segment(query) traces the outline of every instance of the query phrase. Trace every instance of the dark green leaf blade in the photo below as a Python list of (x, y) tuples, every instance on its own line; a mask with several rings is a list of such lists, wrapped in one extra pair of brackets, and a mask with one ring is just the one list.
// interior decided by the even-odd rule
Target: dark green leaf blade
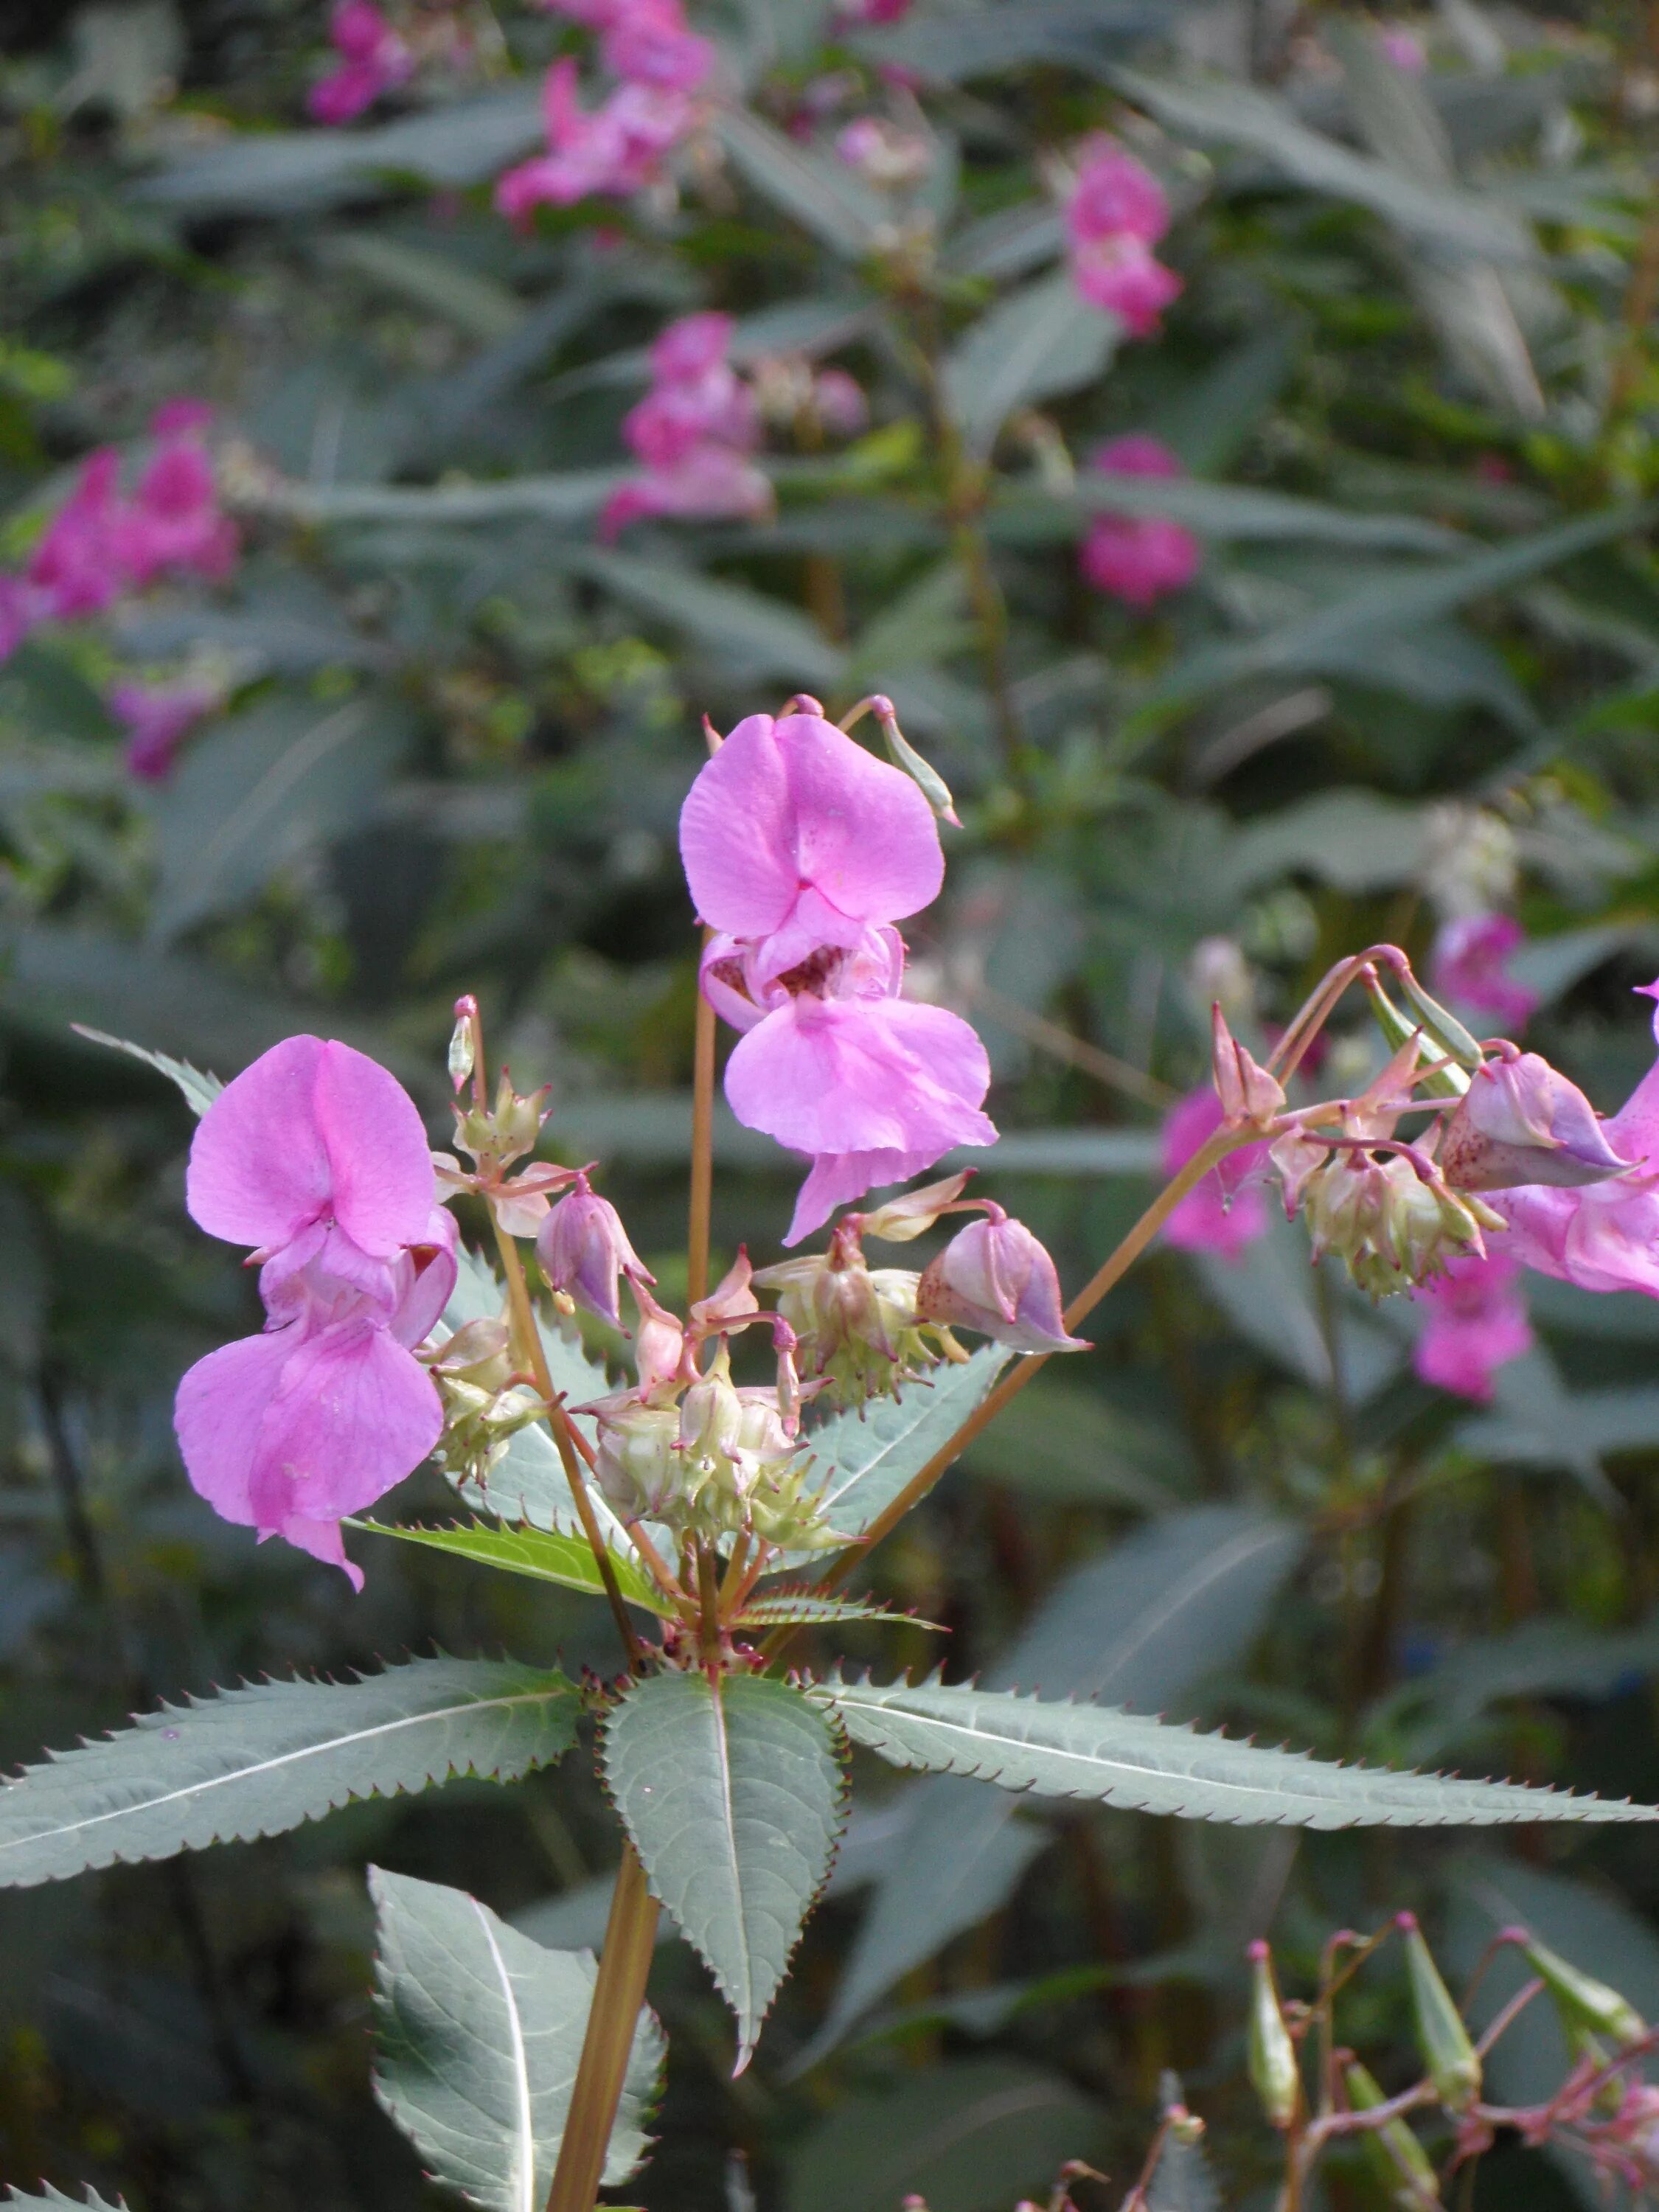
[(359, 1798), (415, 1791), (461, 1775), (508, 1781), (560, 1758), (574, 1741), (580, 1705), (578, 1690), (563, 1674), (505, 1662), (438, 1658), (413, 1661), (348, 1683), (303, 1680), (262, 1682), (139, 1717), (137, 1726), (52, 1759), (0, 1788), (0, 1886), (23, 1887), (112, 1864), (170, 1856), (182, 1850), (280, 1832)]
[[(526, 1526), (492, 1528), (478, 1523), (439, 1527), (394, 1524), (353, 1517), (347, 1525), (372, 1533), (386, 1534), (501, 1570), (594, 1595), (604, 1595), (605, 1584), (586, 1537)], [(611, 1551), (611, 1563), (623, 1595), (632, 1602), (662, 1614), (666, 1611), (663, 1599), (634, 1561)]]
[(175, 1085), (198, 1117), (203, 1115), (224, 1086), (222, 1079), (210, 1073), (202, 1073), (188, 1063), (82, 1024), (73, 1024), (75, 1032), (87, 1041), (114, 1049), (149, 1065)]
[(650, 1676), (635, 1684), (608, 1718), (603, 1753), (605, 1780), (656, 1893), (705, 1960), (738, 2020), (738, 2069), (745, 2065), (811, 1905), (826, 1881), (845, 1809), (840, 1741), (829, 1710), (786, 1684), (757, 1676), (726, 1676), (716, 1686), (702, 1671)]

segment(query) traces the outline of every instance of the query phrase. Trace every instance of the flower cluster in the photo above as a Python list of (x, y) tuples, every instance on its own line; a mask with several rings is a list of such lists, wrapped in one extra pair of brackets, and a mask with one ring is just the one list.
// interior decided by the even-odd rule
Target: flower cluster
[(1147, 337), (1158, 332), (1161, 313), (1183, 289), (1181, 278), (1156, 259), (1152, 249), (1164, 238), (1171, 220), (1167, 198), (1160, 182), (1115, 140), (1101, 134), (1085, 141), (1079, 150), (1080, 167), (1065, 210), (1072, 276), (1084, 300), (1116, 317), (1133, 337)]
[(384, 93), (406, 82), (415, 70), (415, 58), (407, 42), (372, 0), (337, 0), (331, 16), (330, 38), (339, 58), (329, 73), (313, 86), (306, 100), (308, 112), (314, 121), (331, 127), (345, 125), (361, 115)]
[(630, 522), (647, 516), (762, 517), (770, 513), (774, 496), (769, 481), (750, 458), (761, 440), (761, 417), (755, 395), (728, 360), (733, 324), (726, 315), (708, 312), (683, 318), (663, 331), (651, 348), (652, 388), (623, 420), (623, 435), (645, 471), (614, 492), (600, 517), (600, 536), (611, 540)]
[(239, 543), (235, 527), (220, 510), (212, 462), (202, 438), (209, 411), (196, 403), (179, 400), (160, 409), (150, 425), (158, 444), (130, 495), (121, 489), (121, 457), (113, 447), (100, 448), (84, 461), (73, 489), (48, 522), (21, 574), (0, 576), (0, 659), (5, 658), (37, 626), (104, 612), (124, 594), (146, 586), (165, 573), (188, 572), (219, 581), (234, 565)]
[[(1097, 589), (1135, 608), (1148, 608), (1160, 597), (1181, 589), (1191, 581), (1203, 557), (1198, 540), (1182, 526), (1164, 516), (1118, 514), (1109, 511), (1095, 514), (1081, 547), (1080, 560), (1084, 576)], [(1130, 434), (1110, 441), (1091, 458), (1091, 468), (1107, 476), (1172, 478), (1183, 473), (1179, 460), (1166, 447), (1150, 436)]]
[(547, 6), (599, 33), (601, 58), (620, 82), (595, 111), (584, 110), (578, 97), (576, 62), (568, 56), (550, 68), (543, 90), (548, 151), (511, 169), (498, 180), (495, 203), (501, 212), (522, 223), (538, 205), (568, 206), (593, 196), (629, 198), (657, 180), (666, 156), (695, 128), (700, 110), (694, 96), (711, 72), (714, 57), (711, 45), (689, 30), (678, 0), (541, 0)]
[(933, 812), (913, 779), (869, 755), (803, 696), (780, 719), (758, 714), (738, 724), (697, 777), (682, 810), (679, 845), (694, 904), (713, 933), (702, 962), (702, 992), (741, 1036), (726, 1067), (726, 1095), (738, 1120), (812, 1159), (786, 1241), (793, 1243), (872, 1187), (909, 1179), (954, 1146), (994, 1143), (996, 1131), (981, 1109), (990, 1080), (988, 1057), (974, 1030), (955, 1013), (901, 996), (906, 948), (894, 924), (932, 903), (942, 884), (944, 860)]

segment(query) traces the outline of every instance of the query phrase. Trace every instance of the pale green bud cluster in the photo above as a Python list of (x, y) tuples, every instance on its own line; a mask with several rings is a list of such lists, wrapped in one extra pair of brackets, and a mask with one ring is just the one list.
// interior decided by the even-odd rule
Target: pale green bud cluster
[(1399, 1152), (1377, 1156), (1358, 1148), (1335, 1151), (1303, 1184), (1302, 1199), (1316, 1259), (1332, 1252), (1344, 1261), (1357, 1286), (1376, 1298), (1413, 1288), (1437, 1274), (1460, 1253), (1483, 1251), (1482, 1230), (1503, 1226), (1501, 1218), (1468, 1194), (1452, 1193), (1436, 1177), (1421, 1176), (1411, 1160)]
[(917, 1311), (918, 1272), (898, 1268), (868, 1268), (855, 1235), (837, 1230), (828, 1254), (806, 1255), (758, 1273), (754, 1282), (778, 1292), (777, 1310), (797, 1336), (799, 1368), (804, 1377), (822, 1378), (826, 1398), (842, 1406), (857, 1406), (873, 1397), (890, 1395), (945, 1356), (960, 1356), (960, 1349), (943, 1325), (922, 1321)]
[(534, 1390), (514, 1380), (508, 1349), (509, 1332), (503, 1320), (479, 1320), (469, 1323), (453, 1335), (428, 1364), (444, 1405), (445, 1425), (437, 1454), (447, 1473), (457, 1481), (483, 1485), (507, 1450), (513, 1434), (545, 1415), (545, 1406)]

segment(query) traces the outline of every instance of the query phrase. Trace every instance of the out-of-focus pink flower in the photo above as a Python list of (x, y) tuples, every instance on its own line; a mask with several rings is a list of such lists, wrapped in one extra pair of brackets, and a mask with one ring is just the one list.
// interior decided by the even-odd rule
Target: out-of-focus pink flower
[(1510, 915), (1485, 914), (1455, 919), (1445, 924), (1437, 934), (1431, 955), (1430, 972), (1433, 990), (1462, 1008), (1493, 1014), (1507, 1030), (1520, 1031), (1540, 1002), (1538, 993), (1506, 973), (1507, 962), (1526, 942), (1521, 925)]
[(933, 813), (911, 779), (875, 758), (816, 712), (752, 717), (739, 724), (695, 781), (681, 813), (681, 853), (697, 912), (718, 932), (703, 957), (702, 988), (713, 1005), (744, 1034), (727, 1066), (726, 1093), (738, 1119), (814, 1159), (787, 1241), (796, 1242), (850, 1198), (921, 1171), (953, 1146), (994, 1142), (995, 1130), (980, 1109), (990, 1080), (988, 1059), (974, 1030), (952, 1012), (901, 998), (904, 947), (891, 923), (931, 902), (942, 883), (943, 857)]
[(1150, 250), (1167, 232), (1170, 218), (1166, 196), (1159, 181), (1119, 143), (1100, 134), (1080, 147), (1081, 168), (1065, 212), (1073, 276), (1084, 299), (1117, 317), (1133, 337), (1154, 334), (1162, 312), (1183, 289), (1181, 278), (1158, 261)]
[[(1079, 555), (1085, 575), (1095, 587), (1135, 607), (1150, 607), (1161, 595), (1183, 588), (1197, 572), (1203, 553), (1198, 539), (1185, 527), (1164, 517), (1103, 513), (1094, 516)], [(1173, 478), (1183, 473), (1177, 458), (1158, 441), (1144, 435), (1128, 435), (1111, 441), (1091, 458), (1091, 467), (1107, 475)]]
[[(1268, 1214), (1262, 1188), (1246, 1179), (1266, 1161), (1267, 1145), (1255, 1143), (1234, 1152), (1180, 1200), (1164, 1226), (1166, 1241), (1181, 1249), (1211, 1252), (1235, 1262), (1245, 1249), (1267, 1231)], [(1173, 1176), (1214, 1133), (1224, 1119), (1223, 1107), (1212, 1087), (1206, 1085), (1181, 1098), (1166, 1116), (1162, 1130), (1162, 1169), (1165, 1176)]]
[(831, 437), (853, 438), (860, 434), (869, 423), (869, 407), (864, 391), (853, 376), (844, 370), (831, 368), (817, 371), (812, 385), (812, 406), (823, 428)]
[(568, 206), (592, 196), (629, 197), (654, 180), (665, 155), (686, 135), (695, 118), (695, 107), (683, 93), (645, 84), (625, 83), (592, 113), (583, 109), (577, 96), (577, 64), (568, 57), (552, 66), (544, 80), (543, 103), (550, 150), (511, 169), (497, 180), (494, 200), (499, 212), (522, 222), (538, 204)]
[(34, 594), (38, 618), (68, 619), (104, 611), (118, 596), (128, 579), (119, 553), (119, 532), (125, 512), (119, 488), (119, 456), (112, 447), (95, 451), (83, 465), (72, 491), (47, 525), (35, 547), (26, 571), (26, 582)]
[(159, 430), (164, 419), (173, 425), (141, 477), (132, 499), (112, 518), (112, 536), (117, 557), (131, 583), (141, 587), (165, 568), (185, 568), (214, 580), (223, 580), (234, 564), (239, 541), (235, 526), (221, 512), (212, 462), (198, 434), (206, 416), (191, 402), (182, 421), (174, 402), (159, 413), (151, 428)]
[(1452, 1257), (1443, 1273), (1413, 1291), (1412, 1297), (1429, 1310), (1413, 1350), (1413, 1369), (1423, 1380), (1448, 1391), (1483, 1403), (1492, 1399), (1493, 1371), (1531, 1350), (1534, 1340), (1522, 1293), (1516, 1279), (1519, 1262), (1506, 1254), (1495, 1251), (1484, 1256), (1470, 1253)]
[(599, 519), (600, 537), (609, 542), (633, 520), (651, 516), (762, 519), (772, 512), (774, 495), (769, 480), (748, 458), (760, 440), (760, 419), (752, 392), (726, 358), (733, 327), (730, 318), (718, 313), (700, 313), (681, 319), (664, 331), (652, 348), (653, 386), (623, 421), (623, 434), (647, 471), (613, 493)]
[(9, 659), (40, 617), (37, 595), (23, 577), (0, 574), (0, 663)]
[(915, 0), (839, 0), (837, 12), (844, 21), (874, 26), (886, 25), (900, 21), (908, 12)]
[(988, 1204), (984, 1219), (969, 1223), (924, 1270), (917, 1289), (916, 1307), (920, 1317), (971, 1328), (1019, 1352), (1045, 1353), (1089, 1348), (1086, 1342), (1066, 1334), (1057, 1272), (1047, 1249), (1024, 1224), (1007, 1216), (1001, 1207)]
[(221, 694), (210, 684), (185, 683), (151, 688), (128, 679), (114, 683), (106, 697), (111, 711), (129, 727), (125, 757), (128, 771), (139, 781), (163, 781), (170, 772), (178, 744), (193, 726), (220, 703)]
[(881, 118), (867, 115), (847, 123), (835, 140), (836, 154), (844, 164), (859, 171), (871, 183), (882, 190), (899, 190), (916, 184), (927, 174), (932, 164), (932, 153), (927, 140), (918, 133), (903, 131)]
[[(1635, 1164), (1623, 1176), (1577, 1188), (1525, 1186), (1504, 1189), (1494, 1201), (1508, 1226), (1487, 1236), (1488, 1246), (1539, 1272), (1598, 1293), (1629, 1289), (1659, 1297), (1659, 1064), (1655, 1064), (1620, 1112), (1600, 1126), (1612, 1152)], [(1641, 988), (1645, 994), (1659, 1000), (1659, 984)]]
[(341, 59), (337, 67), (312, 88), (306, 105), (314, 121), (337, 127), (356, 118), (383, 93), (409, 80), (416, 64), (409, 46), (372, 0), (337, 0), (331, 18), (330, 38)]
[(359, 1589), (363, 1577), (344, 1556), (339, 1523), (403, 1480), (436, 1445), (444, 1421), (437, 1389), (412, 1352), (436, 1324), (456, 1280), (454, 1221), (435, 1204), (435, 1176), (418, 1112), (392, 1074), (347, 1045), (301, 1035), (275, 1046), (222, 1091), (197, 1128), (187, 1174), (186, 1204), (207, 1233), (254, 1249), (268, 1319), (264, 1334), (222, 1346), (185, 1373), (176, 1397), (175, 1425), (191, 1483), (224, 1518), (285, 1540), (343, 1569)]
[(764, 520), (773, 513), (775, 495), (770, 481), (763, 471), (728, 448), (706, 444), (672, 467), (653, 471), (623, 485), (610, 496), (599, 519), (599, 534), (608, 544), (633, 521), (650, 518)]
[(1379, 42), (1383, 52), (1395, 66), (1408, 75), (1421, 75), (1427, 69), (1427, 53), (1420, 36), (1410, 29), (1397, 25), (1383, 27), (1380, 33)]
[(1572, 1189), (1624, 1176), (1633, 1159), (1615, 1152), (1607, 1141), (1613, 1125), (1603, 1125), (1583, 1094), (1539, 1054), (1514, 1053), (1511, 1056), (1486, 1060), (1473, 1074), (1468, 1090), (1446, 1122), (1439, 1152), (1440, 1170), (1451, 1188), (1480, 1193), (1536, 1184)]
[(696, 91), (707, 78), (714, 64), (714, 52), (708, 41), (689, 31), (678, 0), (631, 0), (616, 9), (603, 31), (600, 52), (607, 67), (625, 81), (683, 94)]

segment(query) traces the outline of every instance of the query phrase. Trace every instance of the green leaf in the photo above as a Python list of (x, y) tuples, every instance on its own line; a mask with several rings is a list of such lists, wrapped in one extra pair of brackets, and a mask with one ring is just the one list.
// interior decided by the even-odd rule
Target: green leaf
[(927, 1377), (905, 1384), (897, 1396), (836, 1413), (808, 1431), (806, 1439), (828, 1526), (849, 1537), (860, 1534), (979, 1406), (1012, 1357), (1002, 1347), (985, 1346), (963, 1364), (943, 1364)]
[(635, 607), (684, 631), (704, 649), (732, 657), (749, 674), (835, 688), (847, 661), (842, 650), (827, 641), (814, 623), (786, 601), (635, 556), (593, 550), (583, 551), (577, 566)]
[(260, 491), (256, 502), (261, 512), (310, 526), (379, 522), (464, 526), (488, 525), (514, 518), (567, 523), (592, 517), (631, 472), (621, 466), (545, 474), (529, 474), (476, 483), (444, 483), (432, 487), (349, 483), (335, 486), (284, 483)]
[(911, 1613), (890, 1610), (874, 1602), (821, 1596), (809, 1591), (783, 1591), (762, 1595), (749, 1601), (735, 1618), (734, 1626), (747, 1628), (851, 1621), (879, 1621), (927, 1629), (939, 1629), (939, 1624), (922, 1620)]
[(1035, 1795), (1081, 1798), (1188, 1818), (1313, 1827), (1473, 1826), (1538, 1821), (1645, 1822), (1659, 1819), (1659, 1808), (1545, 1789), (1316, 1761), (1308, 1754), (1271, 1749), (1091, 1703), (1047, 1704), (1035, 1698), (929, 1681), (883, 1686), (834, 1680), (811, 1693), (839, 1714), (853, 1739), (901, 1766), (969, 1776)]
[[(584, 2038), (597, 1970), (592, 1953), (546, 1950), (460, 1890), (370, 1868), (378, 1927), (375, 2092), (380, 2102), (427, 2160), (435, 2178), (495, 2212), (542, 2212), (550, 2187)], [(660, 2027), (647, 2008), (635, 2032), (603, 2178), (607, 2187), (624, 2182), (641, 2165), (665, 2049)]]
[(91, 1042), (108, 1047), (146, 1063), (174, 1084), (199, 1119), (224, 1087), (222, 1080), (212, 1073), (204, 1073), (187, 1063), (78, 1023), (71, 1025), (76, 1034)]
[(137, 1726), (61, 1754), (0, 1787), (0, 1886), (24, 1887), (106, 1865), (159, 1858), (222, 1842), (276, 1834), (356, 1799), (415, 1791), (461, 1775), (510, 1781), (562, 1757), (574, 1740), (580, 1695), (563, 1674), (503, 1662), (441, 1658), (413, 1661), (345, 1684), (301, 1679), (246, 1686), (138, 1717)]
[(611, 1712), (605, 1727), (603, 1765), (606, 1783), (657, 1895), (704, 1959), (738, 2020), (738, 2069), (746, 2064), (809, 1911), (827, 1878), (845, 1810), (840, 1745), (829, 1711), (786, 1684), (758, 1676), (727, 1675), (714, 1681), (700, 1671), (662, 1674), (635, 1682)]
[(416, 308), (435, 313), (466, 334), (487, 343), (498, 343), (521, 328), (526, 321), (526, 306), (507, 286), (463, 262), (461, 258), (373, 229), (324, 232), (319, 241), (325, 260), (367, 277)]
[(1067, 2081), (1018, 2060), (989, 2058), (947, 2062), (920, 2075), (896, 2069), (888, 2084), (855, 2093), (811, 2130), (790, 2163), (786, 2212), (890, 2212), (914, 2193), (933, 2212), (995, 2212), (1028, 2194), (1046, 2200), (1062, 2161), (1093, 2150), (1100, 2125), (1097, 2112)]
[[(369, 1519), (350, 1518), (347, 1525), (372, 1533), (386, 1534), (504, 1571), (596, 1595), (604, 1595), (605, 1585), (586, 1537), (527, 1525), (493, 1528), (477, 1523), (438, 1527), (389, 1524)], [(612, 1550), (611, 1563), (623, 1597), (661, 1614), (666, 1611), (662, 1597), (634, 1559)]]
[(1228, 542), (1330, 544), (1363, 549), (1448, 554), (1468, 546), (1467, 538), (1434, 521), (1407, 514), (1367, 514), (1259, 488), (1191, 477), (1158, 479), (1084, 473), (1069, 497), (1020, 486), (1002, 494), (989, 510), (987, 527), (994, 538), (1029, 541), (1079, 535), (1098, 512), (1168, 518), (1212, 540)]
[(1002, 299), (965, 333), (943, 366), (945, 399), (971, 453), (988, 456), (1006, 419), (1019, 408), (1079, 389), (1097, 380), (1111, 361), (1121, 327), (1115, 318), (1083, 300), (1067, 270), (1042, 276)]
[(793, 142), (746, 108), (732, 105), (721, 108), (716, 126), (727, 155), (751, 185), (776, 208), (845, 259), (858, 259), (869, 253), (889, 216), (880, 196), (843, 165), (836, 165)]
[(935, 82), (952, 83), (1040, 61), (1081, 70), (1097, 70), (1105, 54), (1168, 30), (1170, 11), (1166, 0), (1019, 0), (1019, 4), (918, 15), (894, 27), (859, 33), (850, 43), (872, 63), (896, 64)]

